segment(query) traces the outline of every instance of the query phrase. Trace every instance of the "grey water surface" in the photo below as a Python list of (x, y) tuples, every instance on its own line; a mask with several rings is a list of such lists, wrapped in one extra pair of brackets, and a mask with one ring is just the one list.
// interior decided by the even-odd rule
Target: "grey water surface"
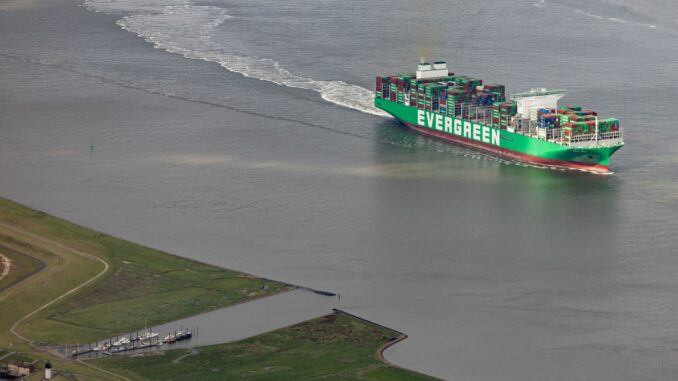
[[(379, 1), (91, 0), (85, 4), (72, 0), (14, 0), (0, 2), (0, 195), (117, 236), (194, 259), (308, 287), (341, 293), (341, 308), (408, 334), (410, 338), (386, 351), (386, 358), (398, 365), (450, 380), (675, 380), (678, 376), (678, 161), (676, 137), (678, 5), (670, 1), (581, 0), (547, 1)], [(421, 54), (447, 60), (453, 71), (507, 84), (510, 93), (538, 86), (568, 88), (567, 100), (621, 119), (627, 145), (612, 158), (613, 176), (601, 176), (520, 166), (413, 134), (369, 107), (369, 96), (375, 74), (411, 70)]]

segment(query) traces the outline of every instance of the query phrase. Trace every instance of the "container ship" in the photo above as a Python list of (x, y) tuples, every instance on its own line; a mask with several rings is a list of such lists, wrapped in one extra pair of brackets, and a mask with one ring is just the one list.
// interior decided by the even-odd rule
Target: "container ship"
[(515, 161), (553, 168), (565, 168), (605, 174), (611, 173), (609, 168), (611, 156), (624, 145), (623, 132), (618, 119), (598, 117), (597, 112), (574, 105), (558, 106), (559, 100), (567, 94), (564, 90), (532, 89), (525, 92), (513, 94), (507, 99), (504, 84), (483, 84), (482, 80), (449, 72), (446, 62), (431, 63), (419, 63), (416, 73), (398, 73), (376, 77), (375, 106), (385, 111), (410, 128), (420, 133), (482, 151)]

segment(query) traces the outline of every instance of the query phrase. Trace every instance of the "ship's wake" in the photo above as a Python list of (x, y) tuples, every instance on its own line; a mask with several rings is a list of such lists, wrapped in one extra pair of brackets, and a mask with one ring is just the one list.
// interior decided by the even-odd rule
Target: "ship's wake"
[(557, 7), (568, 9), (576, 14), (595, 20), (619, 24), (626, 24), (630, 26), (647, 28), (652, 29), (658, 29), (660, 23), (664, 26), (675, 30), (677, 25), (675, 21), (675, 8), (671, 0), (607, 0), (591, 1), (571, 0), (551, 3), (547, 3), (546, 0), (539, 0), (532, 5), (540, 8)]
[(373, 94), (371, 90), (341, 81), (329, 81), (317, 80), (293, 74), (272, 59), (239, 55), (229, 51), (227, 47), (213, 40), (212, 35), (217, 27), (230, 18), (225, 9), (213, 6), (196, 6), (184, 0), (173, 0), (160, 2), (154, 0), (138, 1), (124, 0), (120, 1), (100, 0), (88, 0), (84, 4), (88, 9), (99, 12), (129, 14), (116, 22), (120, 27), (143, 38), (157, 48), (189, 58), (218, 63), (227, 70), (252, 78), (270, 82), (289, 87), (316, 91), (324, 99), (335, 104), (375, 115), (384, 116), (389, 115), (373, 106)]

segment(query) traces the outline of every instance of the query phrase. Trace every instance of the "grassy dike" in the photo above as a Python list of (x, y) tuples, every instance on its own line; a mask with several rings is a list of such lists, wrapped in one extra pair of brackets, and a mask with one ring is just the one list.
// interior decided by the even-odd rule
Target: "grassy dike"
[[(48, 343), (63, 343), (86, 342), (141, 328), (147, 319), (150, 326), (287, 290), (287, 286), (175, 256), (90, 230), (0, 198), (0, 244), (14, 251), (46, 263), (45, 269), (31, 278), (43, 277), (42, 282), (31, 282), (20, 290), (35, 299), (29, 308), (20, 308), (21, 312), (36, 308), (40, 301), (46, 302), (103, 271), (103, 264), (76, 253), (88, 253), (108, 263), (109, 271), (87, 287), (22, 323), (17, 329), (19, 333), (33, 340)], [(10, 312), (20, 304), (27, 305), (25, 298), (21, 304), (7, 298), (1, 302)], [(17, 285), (8, 289), (11, 296)], [(10, 226), (21, 230), (10, 230)], [(59, 271), (49, 271), (56, 267)]]
[[(12, 260), (12, 272), (0, 281), (0, 355), (14, 352), (25, 361), (36, 359), (43, 363), (49, 359), (64, 380), (222, 380), (226, 379), (281, 380), (317, 379), (346, 380), (429, 380), (433, 378), (388, 365), (379, 356), (383, 346), (393, 342), (400, 334), (341, 313), (278, 330), (239, 342), (198, 348), (194, 350), (171, 350), (151, 355), (128, 357), (124, 356), (83, 362), (57, 358), (44, 351), (44, 344), (82, 343), (138, 329), (147, 321), (150, 326), (288, 290), (288, 286), (178, 257), (91, 230), (4, 199), (0, 198), (0, 253)], [(28, 380), (40, 380), (39, 370)]]
[[(149, 326), (174, 320), (287, 290), (288, 286), (178, 257), (91, 230), (4, 199), (0, 198), (0, 252), (12, 260), (12, 269), (9, 275), (0, 281), (0, 349), (22, 352), (39, 359), (49, 358), (46, 354), (38, 351), (10, 331), (14, 327), (17, 334), (32, 342), (41, 344), (86, 342), (142, 328), (147, 320)], [(77, 373), (79, 379), (116, 379), (73, 361), (56, 361), (56, 367)], [(47, 307), (34, 314), (28, 315), (50, 303)]]
[(377, 357), (383, 347), (399, 337), (399, 333), (380, 327), (339, 312), (335, 314), (271, 332), (238, 342), (202, 347), (195, 350), (173, 350), (158, 355), (106, 358), (93, 361), (96, 365), (136, 380), (152, 381), (159, 380), (197, 380), (206, 381), (239, 380), (274, 381), (321, 380), (363, 381), (436, 380), (430, 377), (386, 364)]

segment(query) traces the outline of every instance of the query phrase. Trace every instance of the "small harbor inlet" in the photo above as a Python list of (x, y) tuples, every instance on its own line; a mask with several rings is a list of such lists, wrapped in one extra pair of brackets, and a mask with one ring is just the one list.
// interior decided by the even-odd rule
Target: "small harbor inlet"
[(100, 355), (106, 355), (127, 354), (140, 351), (148, 351), (160, 349), (169, 349), (175, 343), (192, 339), (195, 330), (181, 327), (179, 330), (168, 334), (161, 338), (160, 334), (152, 329), (148, 329), (134, 334), (130, 334), (112, 337), (101, 342), (90, 343), (82, 346), (78, 345), (74, 346), (68, 355), (76, 358), (85, 356), (88, 357), (97, 357)]
[(203, 346), (236, 341), (319, 317), (331, 312), (338, 302), (337, 298), (305, 289), (298, 289), (288, 292), (221, 309), (201, 314), (150, 328), (102, 339), (92, 343), (60, 347), (55, 350), (64, 357), (68, 356), (78, 358), (96, 358), (104, 356), (129, 355), (156, 351)]

